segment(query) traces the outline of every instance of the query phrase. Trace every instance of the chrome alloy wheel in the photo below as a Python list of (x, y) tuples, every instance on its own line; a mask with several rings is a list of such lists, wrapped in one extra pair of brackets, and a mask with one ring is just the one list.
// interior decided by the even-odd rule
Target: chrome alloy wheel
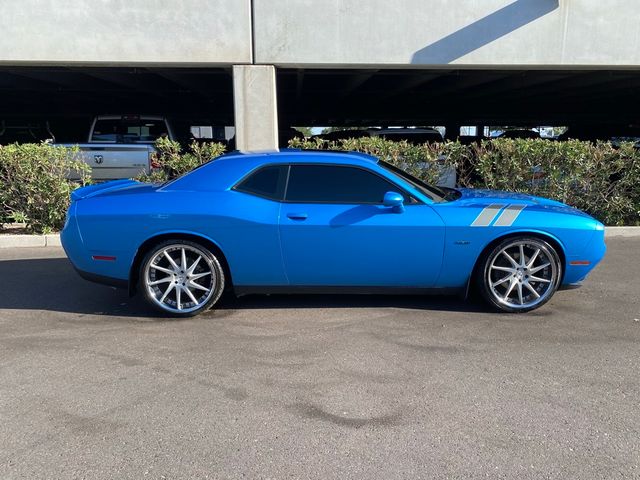
[(511, 242), (499, 250), (493, 257), (486, 272), (486, 280), (490, 293), (498, 303), (514, 310), (529, 310), (544, 302), (555, 292), (560, 276), (560, 270), (556, 257), (550, 250), (546, 243), (532, 239)]
[(147, 261), (144, 272), (144, 284), (150, 298), (161, 308), (166, 311), (177, 314), (186, 314), (202, 308), (211, 298), (216, 290), (216, 270), (210, 257), (206, 253), (195, 246), (183, 244), (171, 244), (161, 248)]

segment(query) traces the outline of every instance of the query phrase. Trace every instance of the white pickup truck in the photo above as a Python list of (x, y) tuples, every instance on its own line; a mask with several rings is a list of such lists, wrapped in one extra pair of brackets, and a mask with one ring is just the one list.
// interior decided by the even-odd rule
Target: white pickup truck
[(154, 142), (160, 137), (175, 138), (170, 125), (164, 117), (148, 115), (101, 115), (94, 118), (88, 138), (88, 143), (74, 144), (55, 144), (64, 147), (79, 147), (81, 157), (92, 169), (92, 179), (98, 181), (132, 178), (143, 172), (149, 173), (152, 167), (151, 162), (151, 156), (154, 151)]

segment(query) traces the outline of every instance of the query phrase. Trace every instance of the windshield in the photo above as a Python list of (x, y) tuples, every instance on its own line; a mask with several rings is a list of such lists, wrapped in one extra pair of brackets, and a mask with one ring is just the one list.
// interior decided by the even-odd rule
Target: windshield
[[(448, 201), (452, 193), (447, 191), (453, 189), (442, 189), (442, 188), (430, 185), (413, 176), (401, 169), (389, 163), (379, 159), (379, 165), (400, 177), (419, 191), (436, 202)], [(457, 197), (457, 191), (453, 190), (456, 194)]]

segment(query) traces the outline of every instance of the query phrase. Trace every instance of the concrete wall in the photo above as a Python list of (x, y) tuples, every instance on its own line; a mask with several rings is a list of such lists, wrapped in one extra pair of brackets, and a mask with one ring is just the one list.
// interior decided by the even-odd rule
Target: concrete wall
[(276, 65), (387, 66), (424, 66), (452, 64), (474, 66), (640, 66), (640, 31), (638, 27), (637, 0), (321, 0), (254, 0), (255, 14), (256, 62)]
[[(637, 0), (258, 0), (254, 0), (256, 62), (281, 66), (378, 66), (383, 67), (440, 66), (448, 64), (475, 66), (640, 66), (640, 31), (638, 27)], [(2, 3), (0, 19), (0, 64), (159, 64), (170, 65), (251, 63), (251, 0), (7, 0)]]
[(63, 64), (75, 63), (86, 64), (168, 64), (185, 65), (202, 63), (227, 64), (251, 62), (251, 29), (250, 0), (27, 0), (11, 1), (2, 1), (0, 17), (0, 63)]

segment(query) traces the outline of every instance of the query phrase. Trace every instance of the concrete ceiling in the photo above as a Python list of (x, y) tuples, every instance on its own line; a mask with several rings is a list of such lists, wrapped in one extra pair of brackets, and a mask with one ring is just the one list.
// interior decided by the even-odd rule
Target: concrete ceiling
[[(413, 125), (417, 124), (508, 125), (564, 125), (591, 124), (626, 125), (640, 122), (640, 70), (475, 70), (452, 69), (443, 70), (299, 69), (279, 69), (277, 75), (280, 123), (284, 125)], [(201, 121), (221, 125), (233, 125), (233, 98), (231, 68), (0, 67), (0, 118), (69, 119), (85, 118), (102, 113), (153, 113), (190, 121)]]

